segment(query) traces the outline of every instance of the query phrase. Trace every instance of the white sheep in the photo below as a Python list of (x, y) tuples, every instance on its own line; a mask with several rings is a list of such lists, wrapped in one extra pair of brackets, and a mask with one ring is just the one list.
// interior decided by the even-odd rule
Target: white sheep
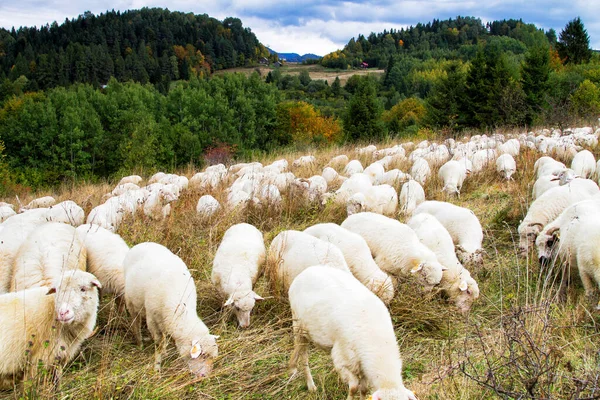
[(428, 161), (420, 157), (415, 160), (410, 170), (410, 174), (413, 180), (417, 181), (420, 185), (424, 185), (426, 180), (427, 180), (431, 173), (431, 171)]
[(425, 193), (421, 185), (416, 181), (411, 179), (407, 182), (403, 184), (401, 190), (399, 198), (400, 212), (406, 215), (411, 215), (415, 208), (421, 203), (425, 200)]
[(520, 143), (518, 139), (510, 139), (504, 143), (503, 143), (498, 146), (498, 150), (500, 154), (508, 154), (512, 156), (512, 157), (516, 157), (519, 155), (520, 149)]
[(460, 191), (465, 180), (467, 175), (467, 171), (463, 165), (458, 161), (454, 160), (450, 160), (443, 164), (440, 168), (438, 172), (438, 177), (443, 181), (444, 185), (441, 190), (449, 194), (457, 194), (460, 198)]
[(367, 146), (362, 148), (357, 149), (357, 153), (361, 156), (372, 156), (373, 154), (377, 149), (378, 148), (374, 145), (371, 144)]
[(298, 274), (310, 266), (319, 264), (328, 266), (342, 270), (350, 274), (350, 270), (341, 251), (334, 245), (303, 232), (292, 230), (288, 230), (280, 233), (274, 238), (269, 247), (267, 255), (267, 265), (269, 269), (269, 274), (272, 280), (277, 280), (271, 282), (276, 289), (282, 288), (284, 292), (287, 292), (289, 286)]
[(8, 206), (0, 206), (0, 223), (4, 222), (4, 221), (13, 216), (17, 214), (12, 207)]
[(49, 207), (45, 215), (46, 221), (51, 222), (60, 222), (72, 225), (72, 226), (76, 227), (83, 224), (85, 216), (84, 209), (71, 200), (67, 200)]
[(512, 176), (516, 171), (516, 163), (512, 155), (508, 153), (501, 154), (496, 160), (496, 169), (498, 173), (502, 175), (504, 179), (508, 180), (513, 179)]
[(346, 155), (339, 155), (334, 157), (330, 160), (326, 166), (332, 167), (333, 168), (337, 170), (338, 169), (347, 164), (348, 164), (349, 160), (348, 156)]
[(345, 205), (349, 197), (356, 193), (363, 192), (372, 186), (372, 182), (368, 176), (362, 173), (356, 173), (342, 183), (341, 187), (335, 192), (336, 193), (329, 195), (333, 197), (336, 203)]
[[(598, 223), (598, 218), (581, 221), (578, 230), (579, 234), (579, 240), (573, 240), (572, 245), (571, 252), (574, 256), (585, 291), (587, 297), (592, 299), (594, 294), (600, 285), (600, 246), (597, 245), (600, 238), (600, 227)], [(597, 302), (596, 309), (600, 310), (600, 302)], [(585, 240), (580, 236), (585, 235)]]
[(576, 154), (572, 161), (571, 165), (571, 169), (578, 175), (585, 178), (593, 177), (596, 171), (596, 161), (593, 154), (588, 150), (582, 150)]
[(165, 208), (170, 203), (177, 200), (177, 196), (174, 195), (171, 191), (165, 190), (160, 190), (157, 192), (152, 192), (148, 197), (144, 203), (143, 208), (144, 214), (152, 219), (157, 220), (161, 220), (165, 218)]
[(322, 223), (307, 228), (304, 232), (317, 238), (331, 243), (340, 249), (353, 275), (370, 290), (381, 298), (384, 303), (389, 304), (394, 296), (394, 285), (390, 276), (379, 268), (373, 259), (371, 252), (365, 240), (359, 235), (339, 226), (333, 223)]
[(337, 182), (341, 179), (341, 177), (337, 172), (336, 170), (331, 167), (325, 167), (322, 172), (322, 176), (325, 180), (328, 186), (329, 186)]
[(398, 196), (396, 191), (392, 186), (385, 184), (382, 185), (372, 186), (361, 192), (356, 193), (348, 198), (347, 203), (347, 213), (350, 215), (360, 212), (368, 211), (389, 216), (393, 216), (396, 214), (398, 206)]
[(375, 391), (371, 397), (374, 400), (416, 400), (414, 394), (404, 387), (402, 379), (402, 363), (394, 329), (389, 312), (385, 304), (353, 277), (340, 271), (322, 266), (312, 266), (301, 273), (289, 288), (289, 296), (293, 319), (294, 347), (289, 364), (292, 377), (296, 374), (299, 362), (303, 371), (309, 391), (314, 392), (316, 388), (308, 364), (308, 345), (311, 340), (319, 347), (330, 350), (334, 366), (343, 380), (349, 387), (348, 399), (351, 400), (358, 391), (363, 399), (370, 387)]
[(479, 172), (485, 168), (489, 164), (495, 161), (497, 157), (497, 152), (493, 149), (488, 149), (484, 150), (479, 150), (475, 152), (471, 158), (472, 166), (472, 172), (475, 173)]
[(265, 261), (266, 251), (262, 233), (252, 225), (242, 223), (231, 226), (225, 233), (215, 255), (212, 268), (211, 281), (226, 300), (223, 307), (232, 307), (241, 328), (247, 328), (250, 323), (250, 315), (256, 302), (264, 299), (253, 291), (253, 286), (261, 272), (261, 268)]
[(405, 173), (398, 169), (393, 169), (386, 172), (381, 176), (375, 180), (374, 185), (388, 184), (396, 188), (401, 184), (411, 179), (410, 175)]
[(476, 215), (469, 208), (460, 207), (450, 203), (437, 201), (425, 201), (416, 208), (413, 214), (426, 213), (433, 215), (446, 228), (453, 240), (459, 260), (464, 264), (473, 264), (479, 267), (483, 262), (483, 255), (484, 251), (482, 247), (483, 235), (482, 227)]
[(68, 270), (86, 270), (86, 249), (82, 241), (76, 233), (75, 227), (61, 223), (46, 223), (34, 229), (20, 247), (14, 258), (12, 272), (10, 291), (17, 291), (34, 287), (50, 285), (58, 279)]
[(542, 176), (547, 175), (553, 175), (557, 171), (566, 169), (566, 166), (562, 163), (557, 161), (552, 158), (547, 156), (543, 156), (537, 160), (534, 164), (534, 172), (536, 175), (536, 179), (538, 179)]
[(385, 171), (384, 166), (380, 163), (374, 162), (368, 166), (364, 169), (363, 173), (370, 177), (371, 181), (374, 182), (385, 173)]
[(111, 202), (106, 202), (93, 208), (88, 215), (86, 223), (98, 225), (103, 227), (113, 232), (117, 230), (121, 223), (124, 217), (125, 209), (119, 203), (115, 204)]
[(434, 253), (421, 243), (412, 229), (396, 220), (374, 213), (363, 212), (349, 216), (340, 226), (360, 235), (365, 239), (378, 266), (386, 272), (394, 276), (408, 278), (412, 276), (427, 290), (431, 290), (434, 286), (439, 284), (442, 278), (442, 272), (445, 268), (438, 261)]
[(165, 247), (156, 243), (146, 242), (134, 246), (128, 253), (124, 261), (125, 285), (125, 299), (128, 311), (133, 319), (132, 330), (138, 344), (141, 344), (141, 322), (145, 317), (147, 326), (156, 345), (154, 369), (160, 372), (162, 359), (165, 354), (170, 337), (174, 340), (180, 357), (186, 361), (191, 372), (199, 377), (207, 376), (212, 370), (213, 359), (218, 355), (216, 340), (217, 336), (211, 335), (207, 327), (197, 315), (197, 301), (196, 286), (185, 263)]
[(421, 213), (412, 217), (406, 224), (413, 229), (421, 242), (434, 252), (439, 262), (448, 269), (443, 272), (442, 279), (439, 286), (462, 313), (467, 313), (470, 309), (472, 304), (479, 296), (479, 288), (477, 283), (471, 276), (468, 270), (464, 268), (457, 258), (454, 244), (450, 235), (444, 226), (432, 215), (425, 213)]
[(559, 181), (555, 175), (543, 175), (535, 181), (532, 191), (532, 200), (535, 200), (541, 196), (542, 194), (551, 189), (559, 186)]
[(355, 159), (347, 163), (343, 171), (343, 175), (350, 177), (354, 174), (359, 173), (363, 173), (364, 169), (360, 161)]
[(205, 195), (199, 198), (196, 208), (197, 214), (203, 217), (210, 217), (219, 211), (221, 207), (219, 203), (213, 196), (209, 195)]
[(121, 183), (114, 188), (111, 193), (111, 196), (118, 196), (125, 193), (130, 190), (136, 190), (141, 188), (137, 185), (133, 183), (129, 182), (121, 184)]
[(36, 377), (39, 362), (46, 367), (55, 367), (56, 378), (60, 377), (62, 367), (77, 354), (83, 341), (92, 335), (96, 322), (98, 303), (98, 289), (102, 286), (93, 275), (82, 271), (71, 271), (66, 273), (51, 287), (41, 287), (0, 295), (0, 369), (0, 385), (23, 372), (24, 381)]
[(25, 206), (20, 208), (19, 212), (25, 212), (23, 211), (39, 208), (47, 208), (57, 203), (53, 196), (43, 196), (45, 197), (37, 198), (33, 200)]
[(586, 200), (599, 192), (599, 188), (593, 181), (586, 179), (576, 179), (568, 184), (553, 188), (545, 192), (531, 204), (526, 215), (518, 227), (518, 232), (520, 237), (519, 248), (522, 254), (526, 253), (530, 246), (534, 243), (537, 236), (544, 226), (559, 216), (562, 211), (570, 205), (582, 200)]
[(14, 259), (22, 244), (33, 230), (41, 223), (36, 221), (23, 220), (20, 216), (24, 216), (26, 214), (19, 214), (10, 219), (0, 226), (3, 228), (0, 232), (0, 294), (9, 292), (11, 283), (13, 263)]
[(131, 183), (137, 185), (143, 180), (141, 176), (137, 175), (129, 175), (131, 176), (122, 177), (117, 186), (123, 185), (129, 183)]
[(76, 228), (76, 232), (86, 248), (87, 256), (87, 271), (96, 276), (102, 285), (102, 293), (112, 294), (122, 302), (125, 291), (125, 286), (123, 266), (123, 261), (129, 250), (127, 243), (117, 234), (97, 225), (85, 224)]
[(316, 158), (312, 155), (308, 155), (306, 156), (302, 156), (294, 161), (291, 165), (296, 168), (309, 166), (315, 164), (316, 162)]

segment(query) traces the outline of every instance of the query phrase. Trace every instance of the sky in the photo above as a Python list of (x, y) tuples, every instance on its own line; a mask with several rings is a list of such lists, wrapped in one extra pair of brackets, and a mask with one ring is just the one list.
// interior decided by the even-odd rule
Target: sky
[(313, 53), (321, 56), (341, 48), (353, 37), (391, 29), (398, 29), (437, 19), (453, 18), (459, 15), (479, 17), (483, 22), (502, 19), (519, 18), (546, 30), (554, 28), (558, 35), (569, 21), (579, 16), (587, 29), (592, 49), (600, 49), (600, 0), (489, 0), (485, 1), (467, 0), (357, 0), (346, 1), (326, 0), (102, 0), (78, 1), (74, 0), (0, 0), (0, 26), (8, 29), (21, 26), (39, 26), (56, 21), (60, 24), (67, 18), (74, 18), (88, 10), (97, 14), (113, 9), (122, 11), (147, 7), (167, 8), (172, 11), (192, 12), (207, 15), (222, 20), (227, 17), (236, 17), (241, 19), (244, 26), (249, 27), (263, 44), (280, 53), (296, 52), (300, 54)]

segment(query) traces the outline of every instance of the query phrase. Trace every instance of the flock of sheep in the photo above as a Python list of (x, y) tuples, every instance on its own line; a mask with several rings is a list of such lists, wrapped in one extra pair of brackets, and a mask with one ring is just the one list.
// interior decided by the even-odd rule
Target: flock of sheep
[[(467, 267), (476, 273), (484, 259), (482, 226), (473, 211), (449, 202), (426, 200), (423, 187), (436, 169), (447, 197), (459, 196), (465, 180), (494, 164), (500, 179), (511, 180), (517, 169), (515, 158), (524, 147), (572, 161), (569, 168), (545, 154), (535, 162), (534, 200), (518, 229), (522, 253), (536, 245), (542, 264), (559, 257), (566, 267), (577, 267), (588, 297), (600, 282), (600, 248), (596, 244), (600, 235), (600, 190), (597, 183), (600, 167), (588, 149), (597, 146), (600, 129), (583, 128), (514, 135), (475, 136), (461, 141), (408, 143), (378, 150), (372, 145), (357, 150), (358, 158), (373, 160), (367, 167), (343, 154), (332, 158), (319, 175), (302, 178), (292, 173), (317, 165), (315, 156), (302, 156), (290, 165), (284, 158), (264, 167), (260, 162), (212, 166), (190, 178), (158, 172), (141, 188), (141, 176), (126, 176), (88, 215), (72, 200), (56, 204), (52, 196), (36, 199), (16, 212), (11, 204), (0, 202), (0, 388), (12, 388), (19, 379), (35, 378), (40, 362), (60, 375), (62, 367), (76, 355), (83, 341), (94, 333), (100, 292), (114, 296), (120, 306), (127, 308), (135, 341), (141, 345), (143, 320), (156, 344), (154, 367), (158, 371), (171, 338), (192, 373), (201, 378), (210, 374), (218, 351), (217, 338), (198, 316), (196, 284), (185, 263), (162, 244), (148, 242), (130, 246), (116, 233), (126, 217), (137, 218), (141, 214), (156, 221), (167, 218), (183, 190), (211, 193), (226, 187), (221, 203), (209, 193), (199, 198), (196, 211), (207, 220), (248, 207), (279, 207), (287, 196), (320, 207), (336, 204), (345, 207), (348, 216), (341, 224), (321, 223), (301, 231), (283, 230), (266, 246), (262, 231), (247, 223), (234, 224), (225, 233), (212, 262), (211, 282), (224, 300), (223, 307), (232, 309), (241, 328), (248, 327), (255, 303), (264, 299), (253, 290), (259, 276), (266, 275), (274, 295), (288, 298), (293, 317), (294, 350), (289, 361), (294, 374), (300, 365), (310, 391), (316, 390), (308, 364), (308, 343), (330, 350), (334, 366), (349, 389), (348, 399), (365, 395), (372, 389), (372, 399), (417, 399), (403, 384), (401, 357), (387, 306), (401, 285), (418, 284), (426, 292), (440, 292), (465, 315), (479, 296), (479, 286)], [(410, 164), (408, 173), (391, 167)]]

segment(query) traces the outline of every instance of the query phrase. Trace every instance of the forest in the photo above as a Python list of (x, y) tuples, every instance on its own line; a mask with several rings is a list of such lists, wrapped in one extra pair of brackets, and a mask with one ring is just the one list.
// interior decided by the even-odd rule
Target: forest
[(437, 20), (398, 31), (394, 30), (352, 38), (343, 49), (324, 56), (318, 63), (330, 70), (347, 70), (363, 63), (386, 70), (380, 77), (354, 75), (345, 85), (312, 79), (308, 70), (294, 76), (285, 73), (286, 67), (274, 68), (262, 77), (259, 69), (250, 76), (230, 73), (211, 75), (217, 70), (243, 66), (254, 69), (260, 62), (276, 60), (237, 17), (220, 21), (206, 16), (148, 8), (120, 13), (112, 11), (96, 16), (88, 12), (62, 24), (0, 32), (0, 178), (4, 192), (17, 185), (36, 188), (71, 180), (108, 178), (127, 171), (175, 170), (186, 166), (248, 158), (255, 152), (265, 152), (282, 147), (302, 148), (359, 141), (364, 142), (399, 136), (452, 136), (468, 130), (490, 131), (507, 128), (529, 129), (535, 126), (567, 126), (572, 123), (596, 120), (600, 111), (600, 56), (591, 50), (587, 33), (579, 17), (570, 21), (559, 35), (519, 20), (494, 21), (484, 25), (479, 18), (459, 17), (443, 21)]

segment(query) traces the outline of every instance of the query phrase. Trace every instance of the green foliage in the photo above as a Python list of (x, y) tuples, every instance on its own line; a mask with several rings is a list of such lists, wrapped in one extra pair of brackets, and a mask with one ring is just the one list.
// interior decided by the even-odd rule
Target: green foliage
[(589, 37), (583, 23), (579, 17), (578, 17), (573, 20), (568, 22), (564, 29), (560, 32), (559, 40), (556, 46), (560, 57), (563, 59), (566, 64), (570, 63), (577, 64), (588, 62), (591, 58), (592, 52), (589, 46)]
[(527, 108), (526, 121), (529, 125), (533, 122), (535, 118), (547, 105), (546, 97), (549, 89), (550, 65), (550, 56), (549, 49), (545, 47), (535, 47), (530, 49), (526, 55), (525, 60), (522, 66), (521, 78), (521, 82), (525, 96)]
[(571, 105), (574, 113), (579, 116), (584, 117), (592, 117), (600, 114), (600, 88), (590, 81), (588, 80), (584, 80), (576, 91), (571, 95)]
[(383, 108), (378, 99), (374, 82), (368, 78), (362, 78), (354, 94), (349, 100), (343, 122), (344, 131), (347, 139), (354, 140), (369, 140), (382, 138), (385, 132), (385, 126), (381, 118)]
[(382, 116), (383, 121), (385, 122), (388, 130), (391, 133), (399, 134), (413, 126), (412, 130), (418, 130), (427, 112), (423, 101), (416, 98), (408, 98), (393, 106), (389, 111), (385, 111)]
[(460, 63), (451, 63), (448, 68), (446, 77), (439, 80), (426, 100), (427, 118), (428, 123), (436, 127), (442, 127), (456, 130), (463, 125), (461, 110), (460, 105), (464, 100), (465, 92), (466, 74)]

